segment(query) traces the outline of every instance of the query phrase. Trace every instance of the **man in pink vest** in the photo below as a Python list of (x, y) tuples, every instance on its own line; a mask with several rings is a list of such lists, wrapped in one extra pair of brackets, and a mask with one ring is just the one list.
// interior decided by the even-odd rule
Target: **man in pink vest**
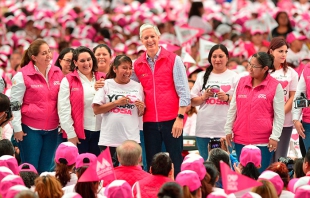
[(181, 153), (183, 149), (183, 137), (182, 135), (184, 114), (187, 106), (190, 105), (190, 93), (186, 75), (185, 67), (180, 57), (173, 53), (166, 50), (162, 47), (159, 46), (159, 41), (160, 33), (157, 27), (150, 24), (145, 24), (140, 27), (140, 38), (143, 44), (146, 48), (146, 52), (137, 59), (134, 64), (134, 71), (131, 78), (141, 83), (144, 90), (146, 107), (143, 119), (143, 127), (147, 164), (149, 170), (152, 159), (155, 154), (161, 152), (162, 146), (162, 142), (164, 142), (166, 150), (170, 155), (175, 167), (175, 175), (180, 171), (180, 166), (182, 162), (182, 158)]

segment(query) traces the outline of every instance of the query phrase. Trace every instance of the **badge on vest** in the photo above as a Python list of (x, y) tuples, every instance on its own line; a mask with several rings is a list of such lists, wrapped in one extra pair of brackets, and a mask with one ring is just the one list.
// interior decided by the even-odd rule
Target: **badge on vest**
[(31, 85), (31, 88), (42, 88), (44, 86), (41, 84), (37, 85)]
[(242, 95), (240, 94), (239, 93), (238, 98), (247, 98), (247, 95)]
[(52, 84), (56, 85), (60, 85), (60, 82), (58, 81), (54, 81), (54, 83)]
[(79, 88), (71, 88), (71, 92), (75, 91), (79, 91)]
[(266, 99), (266, 95), (264, 94), (260, 94), (259, 93), (258, 98), (261, 98)]

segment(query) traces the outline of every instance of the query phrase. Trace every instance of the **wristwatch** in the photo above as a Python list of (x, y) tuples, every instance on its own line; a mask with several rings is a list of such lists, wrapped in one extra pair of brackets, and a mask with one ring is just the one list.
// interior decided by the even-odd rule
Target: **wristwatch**
[(184, 115), (180, 114), (179, 113), (177, 117), (181, 119), (184, 119)]

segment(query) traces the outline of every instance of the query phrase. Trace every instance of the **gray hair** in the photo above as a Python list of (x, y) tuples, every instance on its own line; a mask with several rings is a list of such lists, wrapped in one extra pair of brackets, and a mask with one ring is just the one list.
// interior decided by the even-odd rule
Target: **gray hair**
[(117, 155), (122, 166), (134, 166), (139, 164), (141, 159), (142, 153), (142, 149), (140, 145), (139, 144), (132, 140), (126, 140), (119, 146), (116, 148)]
[(147, 23), (140, 26), (140, 28), (139, 35), (141, 40), (142, 36), (142, 32), (147, 29), (151, 29), (151, 28), (155, 31), (156, 35), (160, 36), (161, 34), (157, 26), (150, 24)]

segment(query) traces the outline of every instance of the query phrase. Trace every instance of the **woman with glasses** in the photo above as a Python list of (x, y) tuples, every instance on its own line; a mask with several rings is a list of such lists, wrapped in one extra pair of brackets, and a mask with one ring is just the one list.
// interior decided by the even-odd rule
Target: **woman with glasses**
[(292, 113), (291, 113), (293, 101), (298, 82), (298, 73), (292, 68), (287, 66), (286, 59), (289, 45), (283, 37), (276, 37), (271, 40), (271, 42), (268, 50), (268, 54), (272, 54), (274, 57), (274, 68), (270, 71), (270, 75), (279, 81), (284, 91), (284, 100), (285, 104), (284, 108), (285, 112), (285, 119), (284, 124), (280, 138), (280, 143), (277, 148), (273, 157), (273, 162), (277, 162), (280, 157), (287, 157), (287, 153), (292, 132), (293, 128)]
[(282, 131), (284, 120), (284, 93), (281, 84), (268, 73), (274, 68), (274, 57), (264, 52), (258, 52), (252, 56), (249, 63), (250, 71), (248, 76), (243, 77), (240, 79), (232, 98), (227, 116), (227, 121), (225, 126), (226, 138), (228, 145), (231, 145), (231, 141), (234, 141), (237, 155), (239, 159), (242, 148), (246, 145), (254, 145), (260, 148), (262, 156), (263, 156), (260, 171), (261, 172), (269, 166), (271, 159), (278, 146), (278, 142)]
[(66, 74), (70, 73), (70, 68), (72, 60), (73, 54), (74, 49), (72, 48), (64, 48), (60, 53), (55, 63), (55, 66), (58, 66), (62, 71), (64, 75), (68, 75)]
[(100, 154), (100, 150), (98, 146), (100, 125), (101, 121), (100, 115), (95, 116), (92, 109), (92, 102), (96, 93), (95, 86), (96, 81), (106, 76), (102, 73), (97, 71), (98, 70), (97, 61), (93, 53), (89, 48), (81, 46), (74, 50), (70, 69), (72, 72), (66, 75), (61, 82), (58, 99), (58, 112), (60, 119), (61, 128), (64, 130), (68, 140), (77, 146), (80, 154), (88, 152), (98, 156)]
[(227, 49), (223, 44), (219, 44), (212, 47), (209, 53), (208, 60), (211, 64), (204, 73), (203, 71), (197, 75), (197, 79), (191, 91), (191, 106), (200, 106), (197, 114), (196, 131), (196, 137), (198, 149), (201, 156), (206, 160), (208, 159), (208, 145), (211, 137), (220, 138), (225, 136), (224, 129), (225, 124), (230, 101), (238, 79), (237, 73), (228, 69), (227, 64), (229, 58), (229, 54)]

